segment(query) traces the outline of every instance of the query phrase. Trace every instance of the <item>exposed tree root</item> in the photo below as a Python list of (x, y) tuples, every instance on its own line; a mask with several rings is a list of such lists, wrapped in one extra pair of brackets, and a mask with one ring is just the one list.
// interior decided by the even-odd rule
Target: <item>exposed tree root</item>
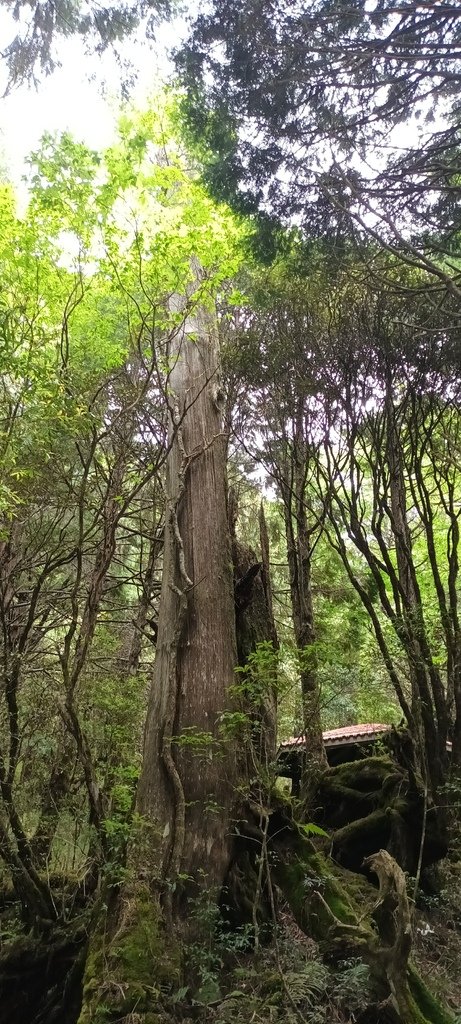
[(320, 947), (328, 958), (344, 959), (358, 956), (370, 965), (376, 1000), (362, 1014), (360, 1024), (454, 1024), (451, 1015), (443, 1009), (431, 995), (409, 962), (412, 940), (410, 911), (403, 871), (389, 854), (382, 850), (368, 858), (365, 867), (379, 878), (379, 893), (364, 879), (338, 866), (293, 829), (285, 834), (282, 842), (276, 844), (277, 853), (274, 859), (274, 876), (300, 927), (319, 942)]
[(51, 943), (42, 940), (20, 939), (7, 949), (0, 959), (0, 995), (1, 1019), (10, 1024), (76, 1024), (80, 1012), (83, 974), (86, 956), (87, 936), (83, 929), (71, 935), (62, 934)]

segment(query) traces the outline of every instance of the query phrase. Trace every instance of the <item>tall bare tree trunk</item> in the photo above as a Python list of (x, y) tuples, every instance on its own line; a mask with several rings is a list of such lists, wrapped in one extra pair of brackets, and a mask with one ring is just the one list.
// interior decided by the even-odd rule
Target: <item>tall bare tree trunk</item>
[(167, 465), (164, 561), (156, 659), (146, 726), (143, 765), (138, 801), (139, 812), (155, 824), (158, 836), (157, 865), (162, 877), (172, 882), (179, 872), (196, 878), (199, 871), (208, 886), (219, 885), (224, 877), (229, 857), (229, 829), (236, 762), (223, 749), (219, 735), (219, 716), (228, 706), (236, 661), (232, 566), (226, 504), (225, 439), (222, 431), (217, 384), (218, 362), (217, 337), (213, 318), (201, 310), (186, 326), (169, 358), (174, 363), (169, 380), (171, 428), (171, 447)]
[(392, 402), (391, 383), (387, 380), (388, 392), (386, 402), (387, 428), (386, 435), (392, 529), (395, 542), (401, 609), (401, 639), (408, 655), (412, 693), (412, 716), (421, 759), (427, 766), (434, 794), (443, 777), (448, 726), (447, 706), (442, 682), (439, 671), (433, 661), (427, 637), (421, 598), (413, 556), (412, 539), (407, 517), (406, 492), (403, 469), (403, 457), (397, 415)]
[(305, 745), (305, 762), (302, 781), (303, 796), (308, 802), (320, 775), (328, 766), (323, 740), (321, 720), (321, 702), (315, 646), (315, 629), (311, 579), (312, 559), (311, 541), (312, 531), (309, 527), (306, 505), (306, 482), (309, 452), (303, 438), (302, 410), (300, 410), (295, 425), (295, 434), (291, 456), (291, 465), (286, 469), (284, 485), (282, 491), (290, 584), (290, 591), (295, 641), (301, 657), (300, 674)]
[(117, 1021), (171, 1020), (162, 1000), (180, 984), (181, 956), (179, 941), (194, 934), (194, 899), (205, 892), (212, 901), (219, 893), (230, 862), (232, 835), (232, 810), (235, 803), (236, 759), (225, 746), (220, 735), (220, 716), (229, 706), (229, 688), (235, 679), (236, 651), (232, 563), (226, 501), (226, 446), (221, 424), (218, 380), (218, 343), (213, 315), (201, 311), (187, 319), (168, 356), (170, 370), (166, 395), (171, 426), (165, 489), (166, 504), (163, 571), (155, 665), (148, 707), (137, 808), (143, 824), (128, 853), (128, 878), (93, 934), (85, 972), (83, 1002), (79, 1024), (91, 1024), (102, 1013), (111, 1024)]
[(277, 738), (277, 655), (279, 644), (273, 610), (271, 585), (269, 573), (269, 540), (262, 503), (259, 511), (260, 545), (260, 561), (254, 550), (237, 538), (238, 498), (232, 487), (229, 492), (229, 517), (235, 585), (234, 590), (238, 666), (243, 668), (260, 645), (271, 645), (273, 658), (269, 656), (267, 666), (267, 678), (260, 680), (261, 687), (259, 707), (254, 704), (250, 712), (255, 717), (252, 747), (250, 756), (249, 777), (256, 778), (262, 769), (267, 771), (273, 768), (276, 756)]

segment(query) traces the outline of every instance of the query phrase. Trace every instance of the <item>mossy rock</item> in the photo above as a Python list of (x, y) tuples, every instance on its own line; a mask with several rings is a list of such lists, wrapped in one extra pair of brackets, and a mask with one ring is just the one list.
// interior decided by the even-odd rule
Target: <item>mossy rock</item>
[(299, 925), (306, 933), (321, 943), (328, 942), (328, 929), (331, 915), (344, 925), (351, 925), (357, 922), (358, 909), (337, 876), (337, 871), (330, 859), (316, 849), (313, 843), (300, 836), (292, 835), (288, 849), (284, 849), (283, 854), (274, 860), (274, 872), (277, 883), (284, 894)]
[(138, 888), (136, 892), (125, 896), (114, 924), (110, 925), (104, 910), (91, 939), (85, 970), (83, 989), (83, 1005), (78, 1024), (111, 1024), (132, 1014), (139, 1014), (145, 1024), (149, 1021), (156, 1024), (157, 1019), (165, 1024), (168, 1019), (163, 1010), (164, 999), (180, 986), (180, 956), (179, 945), (167, 937), (163, 927), (158, 904), (147, 889)]

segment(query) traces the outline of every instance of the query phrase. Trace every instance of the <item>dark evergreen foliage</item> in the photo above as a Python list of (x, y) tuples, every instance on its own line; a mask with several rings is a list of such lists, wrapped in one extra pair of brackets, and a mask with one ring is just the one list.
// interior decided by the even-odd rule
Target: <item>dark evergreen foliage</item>
[(119, 0), (114, 3), (101, 4), (94, 1), (76, 0), (2, 0), (2, 5), (13, 17), (17, 25), (16, 35), (1, 53), (7, 65), (9, 80), (8, 89), (26, 81), (35, 81), (38, 77), (51, 73), (59, 62), (56, 53), (56, 46), (59, 40), (78, 34), (84, 37), (89, 47), (99, 54), (131, 34), (141, 21), (145, 21), (145, 32), (152, 36), (160, 20), (170, 15), (172, 7), (170, 0)]
[[(342, 0), (317, 0), (313, 3), (242, 0), (215, 0), (209, 13), (196, 18), (187, 44), (177, 56), (177, 64), (186, 89), (185, 120), (205, 162), (208, 184), (214, 195), (232, 202), (241, 210), (261, 209), (285, 223), (300, 225), (311, 235), (341, 240), (351, 231), (379, 236), (414, 262), (430, 261), (431, 270), (440, 252), (455, 255), (458, 246), (459, 210), (456, 178), (459, 173), (459, 86), (461, 75), (461, 22), (459, 5), (453, 1), (441, 4), (384, 0), (373, 5)], [(413, 134), (402, 128), (413, 119)], [(421, 125), (422, 137), (416, 138), (417, 124)]]

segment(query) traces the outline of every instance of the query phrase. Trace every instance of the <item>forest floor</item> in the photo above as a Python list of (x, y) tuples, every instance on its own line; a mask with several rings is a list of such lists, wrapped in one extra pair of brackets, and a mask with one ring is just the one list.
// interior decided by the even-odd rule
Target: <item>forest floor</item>
[[(208, 1006), (197, 1013), (195, 1019), (211, 1024), (297, 1024), (347, 1024), (375, 1020), (365, 1009), (370, 999), (369, 968), (359, 959), (338, 960), (328, 957), (328, 951), (303, 932), (296, 922), (290, 909), (279, 893), (277, 936), (272, 935), (272, 941), (262, 944), (257, 953), (252, 949), (223, 958), (230, 970), (217, 971), (213, 980), (216, 987)], [(438, 889), (436, 896), (420, 893), (414, 916), (412, 962), (430, 990), (453, 1015), (456, 1024), (461, 1024), (461, 862), (454, 863), (447, 860), (436, 868)], [(220, 989), (225, 977), (223, 993), (220, 999)]]
[[(164, 1018), (165, 1024), (250, 1024), (366, 1024), (374, 1018), (363, 1012), (370, 1000), (369, 968), (359, 959), (338, 960), (329, 956), (327, 948), (306, 935), (298, 925), (282, 894), (277, 892), (277, 929), (265, 936), (262, 928), (260, 948), (255, 951), (247, 930), (210, 932), (209, 942), (190, 947), (188, 986), (174, 994)], [(461, 863), (447, 860), (437, 867), (437, 895), (420, 894), (414, 920), (412, 960), (429, 989), (452, 1013), (456, 1024), (461, 1023)], [(78, 1017), (78, 1000), (62, 1015), (43, 1012), (40, 983), (33, 972), (17, 972), (13, 966), (8, 974), (11, 984), (3, 985), (2, 1006), (8, 1009), (8, 1024), (74, 1024)], [(19, 999), (15, 982), (22, 974), (23, 998)], [(123, 1019), (135, 1023), (142, 1018), (135, 1014)], [(69, 965), (63, 961), (63, 976), (68, 974)]]
[(415, 915), (415, 922), (412, 959), (429, 987), (461, 1020), (461, 862), (451, 863), (447, 861), (440, 866), (441, 882), (440, 891), (435, 895), (421, 897), (418, 901), (418, 908)]

